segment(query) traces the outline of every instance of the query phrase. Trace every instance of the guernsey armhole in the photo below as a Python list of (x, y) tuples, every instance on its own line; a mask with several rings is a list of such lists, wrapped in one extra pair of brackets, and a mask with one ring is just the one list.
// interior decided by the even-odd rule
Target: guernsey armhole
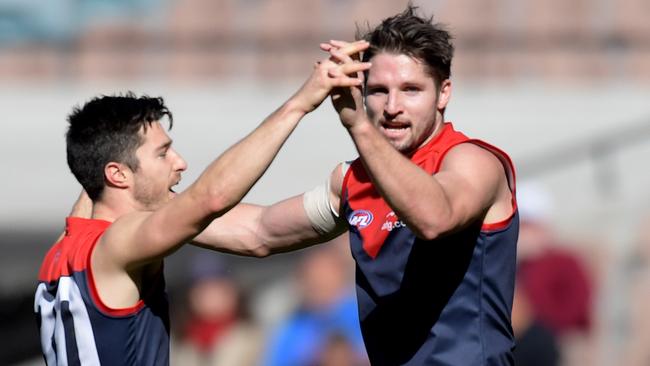
[(515, 215), (516, 211), (516, 201), (514, 204), (513, 210), (510, 215), (510, 216), (503, 220), (493, 223), (484, 223), (481, 227), (481, 231), (486, 232), (491, 232), (503, 230), (509, 227)]
[(481, 231), (486, 232), (491, 232), (503, 230), (509, 227), (517, 212), (516, 191), (516, 177), (513, 163), (509, 156), (505, 152), (498, 148), (481, 140), (471, 139), (469, 142), (487, 150), (497, 157), (503, 166), (511, 193), (512, 197), (511, 202), (512, 209), (510, 214), (505, 219), (492, 223), (484, 223), (481, 227)]
[(99, 236), (92, 245), (87, 260), (86, 270), (87, 276), (88, 286), (92, 300), (97, 309), (105, 315), (116, 317), (124, 317), (133, 315), (144, 307), (144, 301), (141, 299), (134, 305), (130, 307), (120, 308), (114, 308), (110, 307), (103, 302), (96, 287), (91, 263), (91, 259), (93, 251), (99, 240)]

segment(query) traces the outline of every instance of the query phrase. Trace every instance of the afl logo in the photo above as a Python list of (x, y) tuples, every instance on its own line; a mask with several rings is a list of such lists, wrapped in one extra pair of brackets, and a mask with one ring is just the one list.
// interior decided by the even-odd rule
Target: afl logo
[(373, 215), (370, 211), (364, 210), (356, 210), (350, 214), (348, 218), (349, 225), (355, 226), (359, 229), (362, 229), (370, 225), (373, 220)]

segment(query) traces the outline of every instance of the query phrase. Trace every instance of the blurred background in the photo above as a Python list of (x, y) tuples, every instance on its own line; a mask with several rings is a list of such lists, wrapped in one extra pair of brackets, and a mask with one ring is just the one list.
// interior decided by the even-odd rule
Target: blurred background
[[(509, 153), (517, 166), (522, 227), (519, 249), (519, 267), (513, 322), (519, 345), (516, 356), (520, 365), (650, 365), (650, 320), (644, 313), (650, 306), (650, 59), (650, 3), (646, 0), (423, 0), (413, 2), (448, 28), (455, 37), (456, 53), (452, 68), (453, 96), (445, 117), (467, 134), (491, 142)], [(325, 40), (354, 38), (356, 26), (364, 27), (403, 10), (407, 1), (381, 0), (0, 0), (0, 155), (2, 170), (0, 201), (0, 365), (42, 364), (33, 307), (37, 270), (44, 253), (63, 229), (63, 221), (80, 189), (65, 164), (65, 118), (72, 108), (97, 95), (129, 91), (163, 97), (174, 114), (173, 143), (190, 165), (180, 188), (193, 181), (210, 161), (253, 128), (299, 87), (321, 55), (317, 44)], [(351, 259), (345, 236), (328, 245), (264, 259), (248, 259), (185, 247), (165, 262), (173, 322), (173, 362), (179, 365), (363, 365), (367, 363), (356, 324)], [(268, 204), (321, 184), (336, 163), (357, 157), (353, 146), (327, 100), (320, 109), (305, 118), (269, 170), (244, 201)]]

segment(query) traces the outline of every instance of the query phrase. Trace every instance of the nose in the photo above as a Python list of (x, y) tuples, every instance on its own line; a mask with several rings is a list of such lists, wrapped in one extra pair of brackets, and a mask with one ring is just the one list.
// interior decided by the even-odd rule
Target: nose
[(395, 116), (399, 114), (402, 110), (401, 102), (398, 93), (393, 92), (389, 92), (387, 96), (386, 102), (385, 106), (384, 111), (387, 116)]
[(180, 154), (178, 154), (175, 150), (171, 149), (170, 149), (174, 157), (174, 170), (180, 172), (184, 172), (187, 168), (187, 162), (182, 158)]

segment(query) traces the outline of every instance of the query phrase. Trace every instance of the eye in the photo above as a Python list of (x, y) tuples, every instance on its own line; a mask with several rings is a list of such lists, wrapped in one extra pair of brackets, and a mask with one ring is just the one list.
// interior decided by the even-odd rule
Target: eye
[(417, 86), (412, 86), (412, 85), (410, 86), (406, 86), (404, 89), (405, 92), (410, 93), (416, 93), (422, 90)]
[(387, 94), (387, 89), (382, 87), (368, 87), (367, 93), (368, 95), (372, 95)]

